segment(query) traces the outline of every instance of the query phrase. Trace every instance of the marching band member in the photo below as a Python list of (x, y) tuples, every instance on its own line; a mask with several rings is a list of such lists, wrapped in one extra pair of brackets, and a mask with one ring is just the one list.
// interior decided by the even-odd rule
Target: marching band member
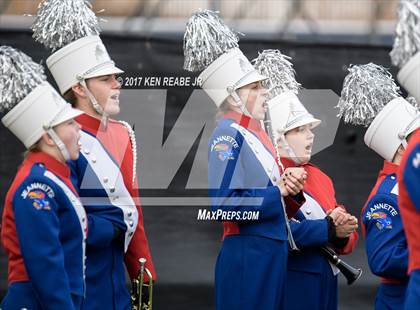
[(71, 163), (72, 180), (82, 199), (89, 198), (84, 205), (88, 216), (90, 231), (87, 241), (87, 285), (85, 309), (131, 309), (130, 295), (126, 286), (124, 261), (131, 279), (135, 279), (140, 268), (139, 258), (146, 258), (146, 268), (156, 277), (143, 224), (142, 211), (140, 205), (136, 172), (136, 144), (134, 132), (129, 124), (109, 118), (118, 114), (120, 110), (119, 103), (120, 85), (115, 76), (123, 71), (115, 66), (99, 36), (98, 19), (83, 0), (66, 1), (46, 0), (40, 6), (37, 17), (33, 26), (34, 38), (55, 51), (47, 60), (47, 65), (59, 87), (60, 91), (73, 105), (85, 113), (76, 119), (82, 126), (81, 140), (82, 144), (81, 156)]
[(405, 309), (407, 310), (416, 308), (420, 303), (420, 244), (418, 236), (420, 221), (420, 193), (419, 189), (420, 179), (420, 128), (411, 134), (409, 142), (401, 163), (397, 176), (399, 193), (398, 198), (398, 203), (400, 207), (404, 229), (407, 240), (409, 252), (409, 261), (408, 270), (410, 277), (407, 289), (405, 305)]
[[(216, 262), (215, 279), (215, 299), (216, 309), (281, 309), (284, 293), (287, 256), (288, 249), (287, 218), (282, 197), (285, 197), (291, 212), (295, 211), (303, 201), (301, 196), (289, 198), (302, 190), (305, 175), (302, 169), (286, 170), (287, 178), (281, 176), (282, 171), (277, 167), (275, 149), (260, 124), (264, 117), (267, 91), (260, 83), (266, 78), (257, 72), (238, 47), (238, 38), (215, 13), (207, 10), (198, 12), (191, 17), (187, 25), (184, 40), (185, 69), (192, 71), (205, 70), (200, 74), (201, 86), (214, 102), (222, 115), (209, 141), (209, 192), (213, 209), (238, 214), (233, 220), (224, 220), (223, 244)], [(259, 211), (258, 221), (242, 221), (241, 214), (253, 211)], [(196, 38), (204, 38), (202, 43)]]
[(416, 0), (401, 0), (398, 7), (398, 19), (395, 31), (395, 38), (392, 51), (390, 53), (392, 63), (399, 68), (397, 79), (402, 86), (406, 89), (408, 93), (416, 99), (416, 101), (420, 103), (420, 48), (420, 1)]
[[(309, 113), (296, 96), (300, 87), (295, 78), (295, 73), (289, 58), (277, 50), (264, 50), (254, 61), (254, 65), (262, 75), (269, 76), (263, 83), (270, 91), (268, 105), (268, 114), (271, 119), (271, 128), (273, 137), (284, 167), (303, 167), (308, 175), (304, 188), (305, 203), (293, 218), (290, 224), (293, 236), (300, 251), (290, 253), (288, 260), (286, 295), (285, 302), (282, 309), (338, 309), (337, 279), (338, 269), (328, 262), (327, 258), (320, 252), (319, 247), (330, 245), (340, 254), (349, 254), (355, 247), (358, 239), (357, 228), (357, 219), (349, 214), (336, 202), (334, 186), (330, 178), (316, 166), (310, 163), (311, 153), (314, 137), (312, 130), (322, 122), (315, 118)], [(301, 299), (300, 291), (305, 291), (306, 297)]]
[[(418, 165), (419, 159), (419, 145), (420, 137), (419, 128), (410, 138), (410, 142), (404, 155), (397, 175), (399, 192), (398, 199), (405, 233), (407, 240), (409, 252), (409, 258), (408, 271), (410, 275), (409, 283), (407, 288), (405, 309), (415, 309), (420, 303), (420, 245), (418, 235), (418, 229), (420, 225), (420, 207), (419, 186), (420, 182)], [(393, 48), (390, 54), (392, 63), (400, 69), (398, 73), (397, 78), (401, 85), (420, 103), (420, 34), (419, 23), (420, 1), (414, 0), (408, 1), (401, 1), (398, 8), (398, 20), (395, 32), (396, 36), (394, 42)]]
[(364, 137), (365, 144), (384, 158), (384, 165), (362, 211), (363, 230), (366, 238), (366, 251), (370, 268), (373, 273), (381, 277), (381, 283), (378, 290), (375, 303), (375, 309), (403, 309), (408, 279), (407, 271), (408, 265), (408, 249), (400, 214), (400, 209), (397, 201), (399, 193), (397, 182), (397, 171), (406, 147), (408, 136), (419, 126), (418, 111), (399, 95), (399, 89), (393, 80), (391, 74), (381, 67), (371, 63), (366, 65), (353, 66), (349, 69), (350, 73), (346, 76), (339, 104), (341, 114), (347, 122), (369, 126)]
[(83, 112), (74, 109), (46, 82), (42, 66), (35, 63), (26, 54), (7, 46), (0, 46), (0, 73), (1, 95), (0, 110), (6, 113), (1, 122), (24, 144), (28, 152), (7, 193), (2, 220), (1, 239), (8, 256), (8, 291), (0, 306), (1, 309), (29, 309), (33, 310), (50, 309), (80, 309), (84, 296), (85, 243), (87, 230), (86, 214), (70, 181), (70, 170), (66, 164), (67, 160), (76, 160), (79, 154), (80, 125), (73, 119)]

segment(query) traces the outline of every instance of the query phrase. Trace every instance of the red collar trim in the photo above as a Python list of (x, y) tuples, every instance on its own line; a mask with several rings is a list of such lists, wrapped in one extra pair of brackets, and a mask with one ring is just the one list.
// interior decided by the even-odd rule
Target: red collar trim
[(68, 166), (65, 164), (59, 161), (50, 155), (44, 152), (30, 152), (26, 160), (34, 164), (40, 163), (44, 165), (46, 169), (64, 178), (69, 178), (70, 174), (70, 170)]
[(299, 167), (299, 165), (297, 165), (294, 161), (290, 159), (285, 157), (281, 157), (281, 161), (284, 166), (285, 170), (286, 168), (295, 167)]
[[(101, 125), (101, 120), (85, 113), (77, 117), (76, 120), (82, 127), (84, 129), (89, 131), (96, 135), (96, 134), (99, 129)], [(109, 118), (108, 121), (110, 123), (120, 123), (117, 121)]]
[(233, 119), (231, 120), (233, 120), (240, 125), (245, 128), (254, 131), (258, 132), (263, 130), (261, 126), (261, 122), (248, 116), (244, 114), (232, 111), (231, 111), (224, 113), (223, 118)]
[(285, 169), (291, 167), (304, 167), (302, 168), (309, 167), (314, 167), (318, 169), (320, 168), (314, 164), (310, 162), (309, 162), (302, 164), (297, 164), (292, 160), (291, 159), (286, 157), (282, 157), (281, 160), (282, 164), (284, 165)]
[(381, 174), (387, 175), (397, 173), (398, 169), (399, 166), (391, 162), (385, 160), (384, 163), (383, 167), (380, 173)]

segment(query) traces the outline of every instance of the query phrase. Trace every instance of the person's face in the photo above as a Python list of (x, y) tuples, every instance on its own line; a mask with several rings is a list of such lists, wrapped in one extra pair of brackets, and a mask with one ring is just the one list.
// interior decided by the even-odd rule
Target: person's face
[(73, 119), (70, 119), (54, 127), (54, 130), (58, 136), (65, 145), (72, 161), (78, 159), (80, 148), (79, 141), (81, 136), (80, 133), (81, 126)]
[(96, 99), (98, 103), (103, 109), (106, 114), (111, 115), (115, 115), (120, 112), (119, 101), (120, 90), (121, 86), (117, 79), (115, 74), (110, 74), (112, 75), (107, 75), (91, 78), (87, 80), (87, 84), (88, 88), (93, 95)]
[(311, 124), (307, 124), (309, 125), (304, 125), (288, 131), (285, 135), (286, 140), (289, 145), (293, 150), (297, 158), (290, 158), (290, 155), (284, 151), (280, 141), (280, 149), (282, 150), (281, 155), (289, 158), (296, 162), (301, 164), (309, 162), (311, 155), (314, 138), (314, 135), (311, 129), (312, 128)]
[(268, 90), (262, 86), (261, 82), (256, 82), (244, 86), (238, 89), (237, 91), (242, 103), (244, 103), (248, 111), (254, 119), (259, 120), (263, 120), (264, 118), (266, 109), (265, 105), (266, 99), (267, 101)]

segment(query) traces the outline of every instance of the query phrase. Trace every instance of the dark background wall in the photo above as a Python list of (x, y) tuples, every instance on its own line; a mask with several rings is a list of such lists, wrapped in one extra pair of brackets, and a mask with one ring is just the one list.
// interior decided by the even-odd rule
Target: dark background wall
[[(212, 296), (213, 268), (220, 244), (221, 225), (213, 222), (200, 222), (196, 220), (198, 207), (145, 206), (143, 211), (145, 225), (159, 278), (155, 293), (156, 309), (212, 309)], [(249, 58), (254, 58), (258, 49), (277, 48), (292, 57), (299, 81), (308, 89), (331, 89), (340, 94), (342, 83), (346, 73), (345, 65), (374, 62), (391, 68), (389, 57), (390, 46), (377, 46), (354, 44), (331, 44), (311, 43), (310, 37), (307, 43), (298, 43), (282, 41), (271, 38), (262, 39), (244, 38), (241, 42), (241, 48)], [(313, 161), (317, 164), (333, 179), (338, 201), (346, 205), (350, 212), (358, 216), (382, 164), (381, 159), (364, 145), (363, 140), (364, 129), (340, 124), (334, 144), (314, 157)], [(149, 38), (141, 37), (129, 37), (109, 34), (102, 36), (105, 44), (116, 63), (126, 71), (125, 76), (166, 76), (188, 75), (182, 68), (183, 63), (182, 38), (178, 35)], [(356, 251), (346, 259), (353, 264), (364, 268), (364, 275), (353, 287), (346, 287), (340, 276), (340, 309), (372, 309), (373, 301), (377, 279), (370, 274), (363, 249), (362, 237)], [(23, 146), (0, 124), (0, 200), (4, 201), (5, 194), (22, 159)], [(0, 31), (0, 44), (13, 46), (32, 56), (35, 61), (45, 62), (48, 52), (41, 46), (33, 41), (29, 32), (17, 31)], [(192, 90), (187, 88), (168, 89), (164, 139), (170, 131)], [(0, 299), (5, 292), (7, 285), (7, 262), (3, 250), (0, 250)], [(168, 193), (182, 192), (183, 188), (174, 180)], [(186, 168), (194, 154), (186, 160)]]

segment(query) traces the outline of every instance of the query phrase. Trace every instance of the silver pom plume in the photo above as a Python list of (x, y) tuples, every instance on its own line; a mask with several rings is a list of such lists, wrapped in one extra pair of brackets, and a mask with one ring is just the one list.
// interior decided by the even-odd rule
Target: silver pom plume
[(184, 55), (184, 69), (190, 71), (202, 71), (221, 55), (234, 48), (237, 48), (239, 39), (238, 35), (231, 30), (217, 14), (218, 13), (208, 10), (201, 10), (201, 11), (194, 13), (187, 22), (183, 43)]
[(420, 0), (402, 0), (399, 5), (398, 12), (398, 22), (395, 31), (396, 35), (392, 51), (390, 53), (392, 63), (400, 68), (406, 64), (413, 55), (420, 51)]
[(45, 0), (39, 5), (36, 18), (31, 28), (33, 31), (33, 38), (48, 48), (54, 51), (80, 38), (91, 35), (98, 35), (100, 32), (99, 21), (95, 14), (91, 9), (90, 3), (85, 0)]
[(290, 63), (291, 57), (284, 55), (278, 50), (269, 49), (259, 53), (258, 57), (253, 60), (254, 67), (264, 76), (268, 77), (268, 79), (262, 82), (265, 88), (269, 89), (269, 100), (284, 92), (291, 91), (297, 94), (301, 86), (295, 79), (295, 71), (291, 62)]
[(340, 99), (337, 106), (339, 109), (339, 117), (343, 117), (345, 122), (355, 125), (361, 125), (368, 126), (376, 116), (388, 102), (395, 98), (400, 96), (399, 89), (389, 72), (381, 66), (371, 63), (364, 65), (351, 65), (348, 69), (349, 72), (344, 81)]
[(43, 66), (36, 63), (27, 55), (20, 51), (8, 46), (0, 46), (0, 112), (8, 112), (23, 99), (34, 89), (46, 79)]
[(406, 101), (410, 103), (413, 106), (419, 111), (420, 111), (420, 106), (419, 104), (413, 96), (408, 96), (406, 99)]

